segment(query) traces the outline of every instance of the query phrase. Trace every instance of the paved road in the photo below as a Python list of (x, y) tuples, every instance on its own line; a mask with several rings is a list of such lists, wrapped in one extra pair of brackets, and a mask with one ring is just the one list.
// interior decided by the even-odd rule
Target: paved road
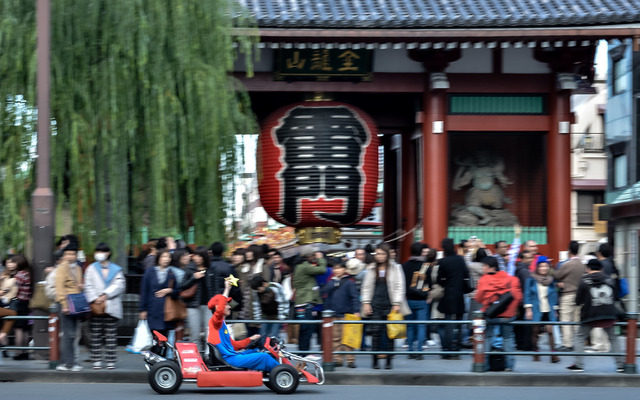
[[(543, 388), (521, 387), (492, 387), (390, 386), (371, 386), (364, 388), (360, 386), (300, 386), (297, 392), (291, 398), (304, 396), (305, 399), (322, 400), (331, 400), (360, 397), (369, 400), (387, 400), (391, 398), (417, 399), (422, 398), (489, 400), (504, 399), (535, 400), (556, 398), (567, 400), (633, 399), (637, 397), (637, 388), (565, 387)], [(160, 398), (147, 384), (95, 384), (73, 383), (3, 383), (0, 390), (2, 398), (26, 400), (51, 400), (75, 398), (85, 398), (94, 400), (133, 399)], [(191, 399), (202, 399), (209, 395), (222, 396), (226, 399), (238, 399), (246, 400), (247, 396), (262, 399), (283, 399), (282, 395), (278, 395), (263, 387), (259, 388), (200, 389), (192, 385), (184, 385), (177, 394), (168, 398)]]

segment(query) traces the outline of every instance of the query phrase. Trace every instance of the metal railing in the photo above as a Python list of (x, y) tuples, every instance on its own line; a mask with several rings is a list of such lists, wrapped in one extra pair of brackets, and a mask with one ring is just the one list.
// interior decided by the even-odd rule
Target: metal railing
[[(367, 320), (355, 321), (335, 320), (333, 311), (327, 310), (322, 312), (322, 320), (227, 320), (227, 324), (240, 323), (253, 324), (270, 323), (304, 325), (322, 325), (322, 343), (323, 363), (326, 371), (332, 371), (335, 366), (333, 359), (334, 354), (344, 355), (348, 354), (361, 355), (384, 355), (388, 354), (401, 355), (473, 355), (473, 372), (484, 372), (485, 356), (496, 355), (531, 356), (545, 356), (554, 355), (596, 357), (603, 356), (625, 356), (624, 373), (636, 374), (636, 365), (635, 360), (639, 355), (636, 351), (636, 340), (638, 328), (638, 313), (627, 313), (627, 322), (617, 322), (615, 326), (626, 327), (626, 351), (622, 353), (591, 353), (536, 351), (525, 351), (507, 352), (485, 351), (485, 330), (487, 325), (482, 312), (473, 312), (473, 320), (437, 320), (411, 321)], [(408, 325), (445, 325), (470, 326), (473, 343), (473, 350), (453, 351), (429, 351), (385, 350), (377, 351), (371, 350), (333, 351), (333, 326), (342, 324), (371, 325), (403, 324)], [(48, 320), (49, 346), (4, 346), (5, 350), (49, 350), (49, 364), (52, 369), (58, 364), (59, 356), (59, 318), (56, 313), (52, 313), (48, 316), (5, 316), (0, 319), (25, 320)], [(579, 322), (543, 321), (538, 322), (530, 321), (512, 321), (508, 322), (492, 323), (491, 325), (507, 324), (512, 325), (562, 325), (579, 326)], [(312, 350), (306, 351), (297, 350), (291, 352), (297, 354), (313, 354), (318, 352)]]
[(40, 350), (49, 351), (49, 369), (55, 369), (58, 363), (59, 357), (59, 330), (60, 324), (59, 317), (56, 312), (52, 312), (48, 315), (40, 316), (33, 315), (21, 316), (16, 315), (14, 316), (5, 316), (0, 318), (0, 321), (5, 320), (48, 320), (48, 340), (49, 346), (5, 346), (1, 348), (4, 350)]
[[(485, 351), (485, 330), (487, 325), (482, 312), (474, 312), (474, 320), (436, 320), (414, 321), (363, 320), (357, 321), (336, 320), (333, 316), (333, 311), (328, 310), (323, 312), (323, 318), (319, 320), (229, 320), (228, 323), (249, 323), (253, 324), (262, 323), (311, 324), (317, 325), (322, 324), (322, 349), (324, 366), (327, 371), (332, 371), (335, 366), (333, 355), (344, 355), (348, 354), (361, 355), (442, 355), (455, 356), (468, 355), (473, 356), (473, 372), (485, 372), (485, 357), (493, 355), (536, 356), (551, 356), (555, 355), (592, 357), (613, 356), (625, 357), (624, 373), (636, 374), (636, 365), (635, 360), (638, 356), (635, 343), (638, 329), (638, 313), (628, 313), (626, 322), (616, 322), (614, 325), (622, 328), (626, 327), (626, 351), (622, 353), (591, 353), (539, 351), (515, 351), (511, 352)], [(420, 325), (443, 325), (470, 326), (473, 343), (473, 350), (449, 351), (410, 351), (406, 350), (380, 351), (367, 350), (341, 351), (333, 351), (333, 324), (340, 325), (356, 324), (367, 325), (393, 324)], [(580, 322), (548, 321), (517, 321), (493, 323), (493, 320), (491, 326), (500, 324), (537, 326), (542, 325), (567, 326), (579, 326)], [(292, 351), (298, 354), (313, 354), (318, 352), (309, 350), (310, 351)]]

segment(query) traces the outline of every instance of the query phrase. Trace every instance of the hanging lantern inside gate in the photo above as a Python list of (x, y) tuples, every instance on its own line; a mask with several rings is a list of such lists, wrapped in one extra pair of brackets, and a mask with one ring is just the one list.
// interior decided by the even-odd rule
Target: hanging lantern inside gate
[(377, 129), (371, 118), (360, 109), (344, 103), (328, 101), (300, 102), (281, 108), (270, 115), (262, 125), (257, 151), (259, 193), (262, 205), (267, 213), (278, 222), (295, 227), (300, 244), (317, 242), (338, 243), (340, 239), (339, 227), (354, 225), (370, 213), (377, 198), (378, 168), (378, 144)]

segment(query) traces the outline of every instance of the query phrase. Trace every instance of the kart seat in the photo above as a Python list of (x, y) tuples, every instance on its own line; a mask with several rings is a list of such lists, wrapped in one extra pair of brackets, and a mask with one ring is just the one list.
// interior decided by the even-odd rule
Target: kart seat
[(207, 347), (208, 345), (209, 351), (208, 366), (213, 369), (220, 370), (245, 370), (242, 368), (234, 367), (227, 362), (222, 356), (218, 348), (212, 344), (207, 342)]

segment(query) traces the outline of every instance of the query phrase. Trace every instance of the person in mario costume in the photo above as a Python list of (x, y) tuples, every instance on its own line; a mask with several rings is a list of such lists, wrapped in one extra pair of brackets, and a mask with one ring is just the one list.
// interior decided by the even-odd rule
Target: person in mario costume
[(232, 299), (229, 295), (232, 283), (230, 279), (226, 279), (224, 292), (213, 297), (209, 300), (208, 305), (213, 314), (209, 321), (209, 329), (208, 342), (214, 345), (220, 352), (225, 361), (229, 364), (235, 367), (268, 372), (279, 364), (270, 354), (261, 352), (256, 349), (246, 350), (242, 352), (237, 351), (244, 348), (252, 341), (260, 338), (259, 334), (237, 341), (233, 340), (229, 334), (229, 329), (226, 324), (224, 318), (230, 315), (231, 309), (229, 303)]

